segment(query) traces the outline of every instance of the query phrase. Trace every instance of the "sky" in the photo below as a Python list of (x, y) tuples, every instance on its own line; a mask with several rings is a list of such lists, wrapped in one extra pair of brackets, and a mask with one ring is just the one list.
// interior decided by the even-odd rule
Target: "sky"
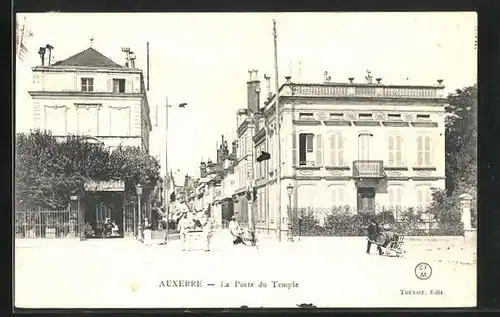
[(172, 109), (169, 113), (169, 167), (182, 173), (196, 174), (201, 159), (216, 159), (216, 143), (223, 133), (228, 143), (236, 137), (236, 110), (246, 107), (246, 83), (249, 69), (257, 69), (265, 92), (264, 73), (270, 74), (274, 84), (274, 68), (272, 20), (276, 18), (278, 38), (278, 63), (280, 84), (284, 83), (284, 76), (291, 75), (294, 82), (322, 82), (324, 72), (328, 70), (333, 82), (347, 82), (348, 77), (356, 77), (355, 81), (361, 81), (369, 68), (374, 78), (381, 77), (384, 84), (410, 84), (435, 85), (437, 79), (444, 79), (447, 92), (473, 84), (477, 77), (477, 55), (474, 44), (477, 15), (472, 12), (409, 13), (39, 13), (21, 14), (34, 35), (27, 43), (29, 53), (17, 70), (17, 93), (23, 95), (16, 104), (16, 131), (21, 132), (29, 131), (32, 123), (31, 103), (26, 96), (31, 80), (30, 67), (39, 64), (38, 47), (52, 44), (54, 60), (61, 60), (90, 47), (90, 37), (94, 38), (92, 47), (121, 65), (125, 62), (121, 47), (129, 47), (137, 54), (136, 67), (146, 69), (146, 42), (150, 42), (150, 83), (149, 102), (153, 116), (156, 105), (164, 105), (166, 97), (171, 105), (188, 102), (186, 109)]

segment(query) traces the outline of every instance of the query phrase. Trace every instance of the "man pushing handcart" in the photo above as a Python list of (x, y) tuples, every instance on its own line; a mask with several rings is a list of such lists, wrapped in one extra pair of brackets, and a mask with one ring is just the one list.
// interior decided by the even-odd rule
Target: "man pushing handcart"
[(377, 245), (377, 249), (380, 255), (395, 257), (401, 257), (405, 254), (404, 245), (404, 236), (400, 234), (390, 231), (385, 231), (381, 232), (379, 226), (376, 221), (372, 219), (367, 229), (367, 253), (370, 253), (371, 244)]

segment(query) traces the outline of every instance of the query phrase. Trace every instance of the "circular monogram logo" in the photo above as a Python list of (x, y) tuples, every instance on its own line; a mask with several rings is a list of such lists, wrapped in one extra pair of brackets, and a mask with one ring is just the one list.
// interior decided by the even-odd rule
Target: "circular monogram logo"
[(415, 274), (418, 279), (422, 280), (426, 280), (430, 278), (432, 274), (432, 267), (427, 263), (423, 262), (418, 264), (417, 265), (415, 268)]

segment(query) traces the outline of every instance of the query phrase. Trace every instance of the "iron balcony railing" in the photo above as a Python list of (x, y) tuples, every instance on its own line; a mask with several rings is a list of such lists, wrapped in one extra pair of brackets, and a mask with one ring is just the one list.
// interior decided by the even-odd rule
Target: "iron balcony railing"
[(373, 160), (358, 160), (353, 162), (353, 178), (382, 178), (386, 177), (383, 166), (383, 161)]

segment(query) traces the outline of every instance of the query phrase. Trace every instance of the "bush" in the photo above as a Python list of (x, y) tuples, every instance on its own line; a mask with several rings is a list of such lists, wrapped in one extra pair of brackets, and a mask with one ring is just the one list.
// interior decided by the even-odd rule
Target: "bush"
[(292, 231), (293, 235), (312, 236), (362, 236), (366, 235), (366, 229), (368, 224), (369, 218), (374, 217), (380, 226), (381, 230), (388, 230), (397, 232), (409, 236), (423, 236), (427, 235), (440, 236), (446, 236), (463, 235), (463, 226), (456, 216), (457, 210), (450, 212), (448, 217), (440, 217), (440, 221), (428, 223), (422, 220), (422, 210), (411, 208), (400, 210), (400, 218), (396, 221), (393, 210), (384, 209), (379, 212), (372, 214), (354, 213), (347, 205), (346, 207), (321, 208), (299, 208), (293, 210), (293, 224)]

